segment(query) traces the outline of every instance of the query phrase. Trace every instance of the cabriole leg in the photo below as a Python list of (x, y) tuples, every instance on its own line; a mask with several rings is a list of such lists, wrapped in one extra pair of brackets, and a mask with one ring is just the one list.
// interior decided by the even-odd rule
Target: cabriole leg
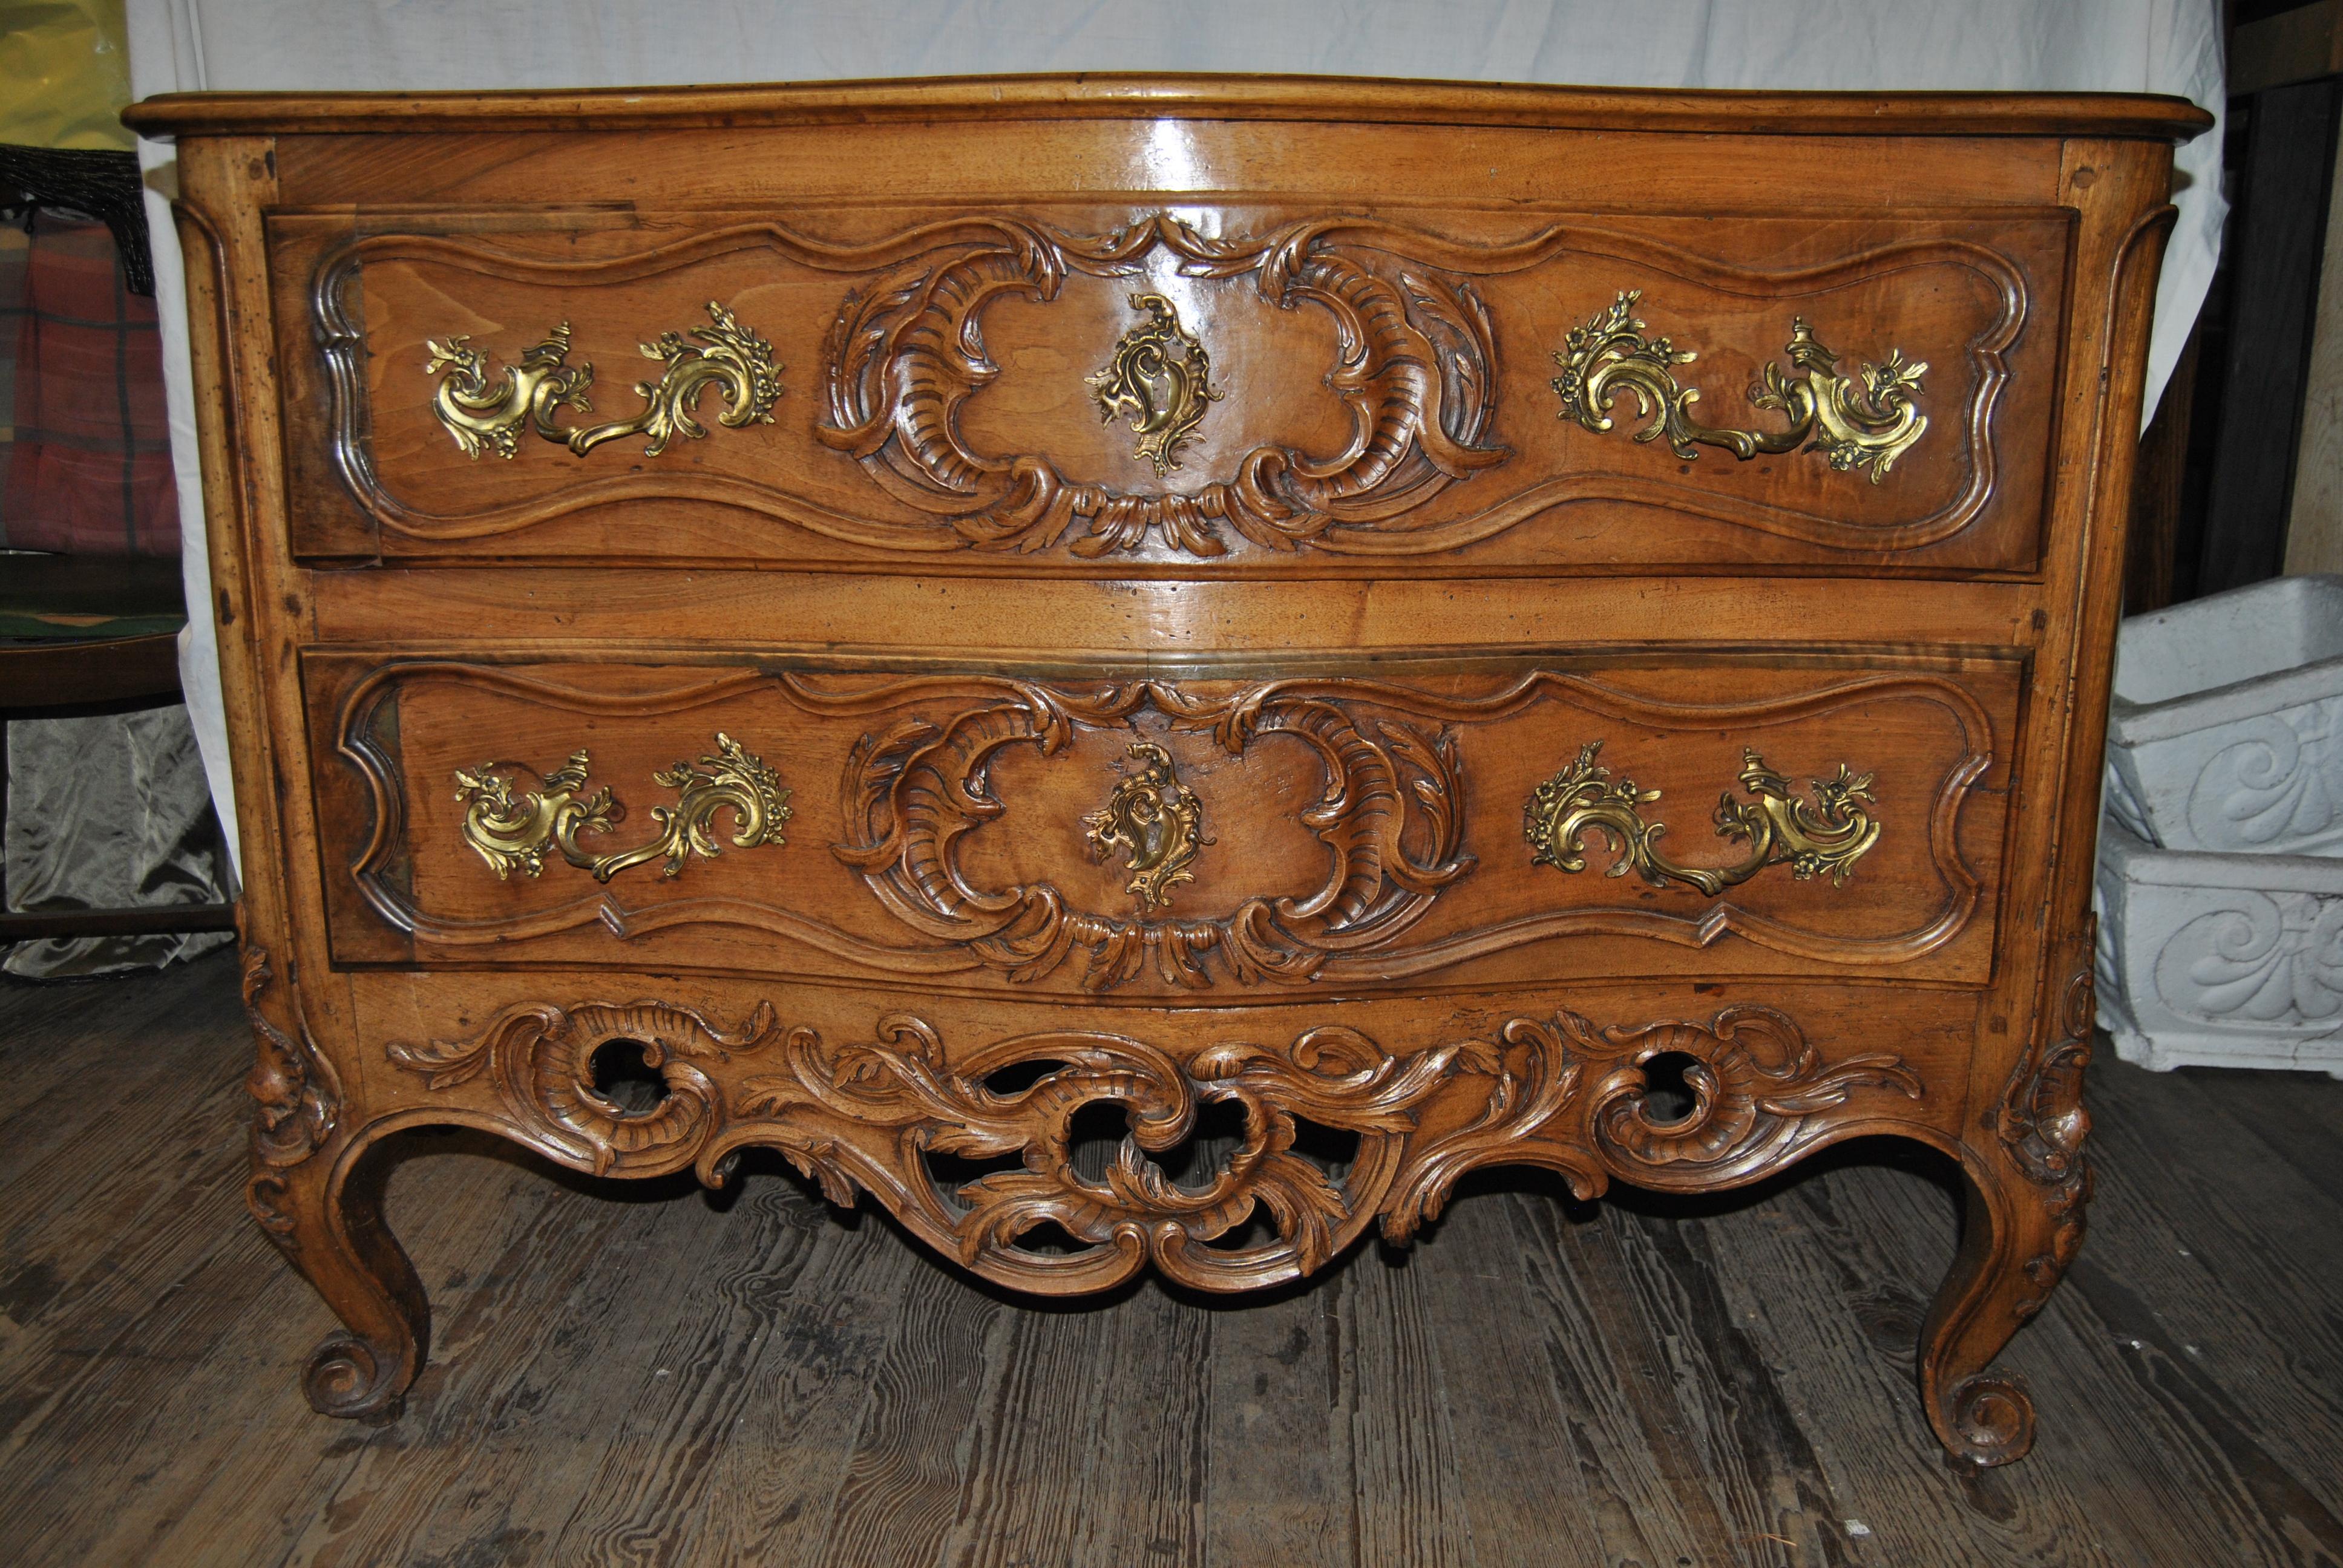
[(295, 1169), (279, 1171), (257, 1157), (246, 1195), (255, 1216), (289, 1261), (312, 1284), (347, 1327), (317, 1346), (302, 1377), (309, 1404), (320, 1413), (378, 1422), (395, 1420), (402, 1412), (404, 1394), (427, 1354), (428, 1311), (424, 1289), (406, 1254), (386, 1228), (380, 1213), (380, 1162), (362, 1159), (363, 1146), (329, 1146)]
[(2022, 1382), (1986, 1370), (2016, 1332), (2039, 1311), (2081, 1246), (2091, 1181), (2083, 1150), (2090, 1121), (2080, 1102), (2081, 1081), (2090, 1055), (2088, 974), (2086, 970), (2071, 990), (2066, 1008), (2068, 1032), (2016, 1078), (1992, 1127), (1962, 1152), (1967, 1183), (1960, 1250), (1923, 1329), (1918, 1362), (1921, 1390), (1934, 1431), (1950, 1453), (1982, 1465), (2006, 1464), (2025, 1456), (2034, 1442), (2034, 1411)]
[(302, 1380), (310, 1404), (321, 1413), (378, 1422), (394, 1420), (427, 1351), (427, 1305), (420, 1280), (381, 1220), (379, 1164), (363, 1158), (382, 1128), (364, 1129), (345, 1102), (339, 1075), (309, 1032), (293, 985), (274, 985), (267, 950), (247, 940), (243, 956), (242, 992), (258, 1047), (246, 1088), (256, 1104), (246, 1203), (264, 1231), (341, 1319), (348, 1332), (329, 1336), (314, 1353)]

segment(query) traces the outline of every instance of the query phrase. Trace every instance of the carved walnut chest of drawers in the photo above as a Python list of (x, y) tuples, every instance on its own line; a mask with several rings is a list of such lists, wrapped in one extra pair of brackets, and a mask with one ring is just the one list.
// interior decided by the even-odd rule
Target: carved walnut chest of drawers
[(1970, 1189), (1962, 1250), (1923, 1334), (1920, 1393), (1944, 1445), (1986, 1464), (2026, 1451), (2031, 1407), (1988, 1363), (2054, 1286), (2083, 1234), (2091, 852), (2123, 528), (2173, 143), (2207, 122), (2175, 100), (1684, 95), (1273, 80), (1098, 78), (481, 96), (166, 98), (131, 118), (179, 138), (206, 487), (246, 866), (246, 991), (258, 1038), (251, 1210), (347, 1325), (308, 1366), (311, 1402), (337, 1415), (392, 1413), (427, 1352), (425, 1300), (360, 1168), (387, 1133), (432, 1122), (489, 1128), (579, 1171), (719, 1180), (744, 1145), (778, 1148), (841, 1204), (868, 1194), (967, 1270), (1031, 1292), (1096, 1292), (1149, 1268), (1196, 1289), (1242, 1292), (1319, 1271), (1373, 1227), (1407, 1241), (1475, 1167), (1542, 1165), (1578, 1190), (1729, 1188), (1854, 1135), (1900, 1134), (1956, 1158)]

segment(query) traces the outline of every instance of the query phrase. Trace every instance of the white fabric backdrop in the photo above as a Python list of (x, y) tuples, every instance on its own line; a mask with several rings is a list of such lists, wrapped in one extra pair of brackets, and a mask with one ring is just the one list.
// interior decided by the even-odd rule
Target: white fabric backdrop
[[(2186, 95), (2219, 116), (2225, 107), (2217, 0), (701, 0), (689, 6), (592, 0), (127, 0), (133, 90), (139, 96), (180, 90), (409, 90), (665, 84), (1092, 70), (1265, 72), (1692, 87), (2151, 91)], [(231, 846), (236, 842), (196, 457), (181, 262), (164, 194), (175, 189), (169, 147), (144, 142), (192, 617), (181, 655), (190, 708)], [(2218, 127), (2179, 150), (2177, 200), (2181, 215), (2165, 262), (2148, 371), (2152, 410), (2211, 280), (2223, 218)]]

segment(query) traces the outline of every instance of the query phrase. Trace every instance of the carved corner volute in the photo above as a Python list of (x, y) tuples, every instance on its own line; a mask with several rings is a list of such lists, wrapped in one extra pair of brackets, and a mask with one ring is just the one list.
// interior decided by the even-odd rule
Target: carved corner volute
[(2083, 1081), (2091, 1059), (2096, 1010), (2093, 966), (2095, 920), (2087, 918), (2082, 934), (2057, 968), (2066, 973), (2056, 1009), (2045, 1010), (2044, 1041), (2019, 1062), (1993, 1116), (1994, 1131), (2019, 1170), (2035, 1187), (2052, 1224), (2050, 1247), (2028, 1259), (2024, 1269), (2036, 1293), (2024, 1311), (2030, 1317), (2062, 1276), (2081, 1245), (2092, 1181), (2086, 1148), (2092, 1121), (2082, 1101)]
[(241, 995), (256, 1039), (256, 1058), (245, 1085), (256, 1106), (249, 1141), (254, 1171), (247, 1186), (247, 1202), (259, 1223), (275, 1237), (288, 1242), (297, 1224), (288, 1205), (284, 1173), (311, 1159), (333, 1136), (342, 1115), (342, 1089), (337, 1070), (317, 1044), (303, 1020), (291, 977), (277, 983), (266, 947), (247, 940), (242, 954)]

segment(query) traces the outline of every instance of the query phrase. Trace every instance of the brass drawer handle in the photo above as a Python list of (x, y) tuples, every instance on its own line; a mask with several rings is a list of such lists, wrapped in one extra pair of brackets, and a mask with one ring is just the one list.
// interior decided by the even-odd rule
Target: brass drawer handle
[(587, 413), (594, 371), (590, 362), (569, 365), (570, 327), (563, 321), (490, 384), (486, 355), (463, 336), (426, 342), (431, 357), (424, 370), (440, 380), (433, 397), (434, 411), (462, 450), (476, 460), (486, 448), (508, 460), (517, 454), (516, 437), (525, 427), (581, 457), (596, 446), (633, 435), (648, 436), (646, 456), (659, 457), (677, 434), (698, 440), (709, 433), (694, 416), (694, 405), (708, 387), (720, 387), (725, 402), (718, 421), (728, 428), (772, 420), (772, 410), (782, 390), (770, 343), (710, 300), (711, 326), (691, 329), (696, 345), (671, 331), (639, 347), (644, 357), (665, 366), (657, 382), (638, 382), (634, 389), (647, 406), (634, 419), (563, 429), (552, 418), (563, 405)]
[(1656, 887), (1681, 880), (1710, 897), (1752, 878), (1769, 865), (1786, 863), (1800, 879), (1825, 873), (1843, 887), (1855, 864), (1878, 839), (1882, 827), (1867, 809), (1874, 774), (1854, 775), (1844, 762), (1834, 778), (1812, 779), (1813, 802), (1792, 796), (1789, 779), (1771, 769), (1754, 749), (1745, 749), (1740, 782), (1755, 802), (1723, 795), (1714, 816), (1720, 838), (1749, 843), (1749, 852), (1740, 863), (1717, 869), (1675, 863), (1656, 848), (1666, 825), (1644, 819), (1640, 808), (1661, 798), (1659, 790), (1642, 790), (1630, 779), (1614, 779), (1594, 761), (1604, 742), (1595, 739), (1582, 746), (1575, 762), (1536, 787), (1525, 808), (1525, 835), (1534, 849), (1533, 863), (1575, 873), (1585, 868), (1582, 839), (1590, 828), (1601, 832), (1618, 859), (1607, 875), (1618, 877), (1633, 868)]
[(534, 879), (540, 874), (548, 848), (605, 884), (621, 870), (664, 857), (663, 876), (676, 877), (691, 853), (713, 859), (721, 849), (712, 829), (717, 811), (729, 807), (737, 821), (729, 841), (738, 849), (786, 842), (780, 828), (790, 818), (789, 793), (775, 772), (720, 730), (716, 753), (652, 774), (656, 783), (681, 791), (676, 805), (651, 808), (659, 836), (635, 849), (598, 856), (578, 846), (581, 831), (608, 832), (625, 813), (607, 786), (581, 799), (590, 762), (585, 749), (574, 751), (565, 765), (541, 779), (545, 789), (515, 795), (509, 763), (491, 763), (457, 771), (458, 799), (466, 807), (462, 836), (503, 880), (517, 868)]
[(1562, 400), (1561, 415), (1598, 434), (1614, 427), (1607, 411), (1621, 390), (1632, 393), (1644, 425), (1633, 438), (1644, 443), (1664, 436), (1678, 457), (1695, 458), (1694, 443), (1725, 447), (1742, 460), (1797, 448), (1822, 452), (1837, 471), (1866, 467), (1875, 486), (1926, 430), (1928, 419), (1914, 406), (1927, 363), (1908, 363), (1893, 348), (1883, 364), (1863, 363), (1858, 380), (1839, 375), (1836, 357), (1816, 341), (1804, 317), (1795, 318), (1786, 354), (1793, 370), (1769, 361), (1747, 396), (1757, 407), (1780, 410), (1791, 419), (1787, 428), (1773, 432), (1705, 427), (1689, 415), (1701, 392), (1678, 383), (1673, 367), (1696, 359), (1695, 352), (1675, 350), (1667, 337), (1644, 337), (1645, 323), (1632, 315), (1642, 291), (1620, 292), (1613, 306), (1567, 335), (1565, 349), (1553, 356), (1564, 371), (1551, 383)]

